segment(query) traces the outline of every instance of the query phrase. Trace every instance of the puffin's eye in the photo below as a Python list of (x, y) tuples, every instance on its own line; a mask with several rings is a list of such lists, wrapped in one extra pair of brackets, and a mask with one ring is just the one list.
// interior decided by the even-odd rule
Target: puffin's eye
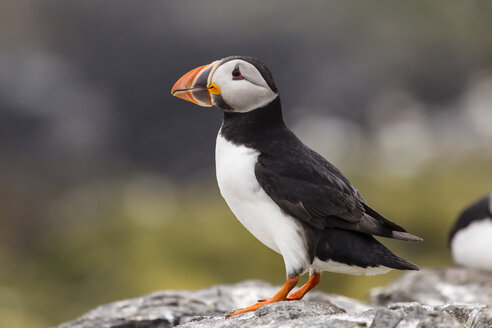
[(232, 76), (233, 80), (240, 80), (244, 79), (244, 78), (239, 68), (239, 65), (236, 65), (236, 66), (232, 72)]

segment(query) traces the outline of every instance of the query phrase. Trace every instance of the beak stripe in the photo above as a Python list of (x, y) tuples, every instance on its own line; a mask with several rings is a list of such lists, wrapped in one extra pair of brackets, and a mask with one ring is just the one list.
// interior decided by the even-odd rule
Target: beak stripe
[(215, 71), (218, 61), (211, 64), (202, 66), (194, 69), (182, 76), (174, 85), (171, 90), (172, 95), (205, 107), (211, 107), (212, 105), (211, 96), (208, 87), (209, 80), (211, 79), (212, 71)]

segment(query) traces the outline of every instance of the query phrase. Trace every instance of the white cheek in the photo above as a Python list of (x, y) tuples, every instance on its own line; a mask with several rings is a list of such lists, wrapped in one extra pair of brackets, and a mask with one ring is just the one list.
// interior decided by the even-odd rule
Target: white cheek
[[(251, 64), (241, 60), (233, 60), (218, 67), (213, 76), (212, 81), (220, 87), (222, 99), (236, 112), (247, 112), (264, 106), (276, 98), (277, 94), (273, 92), (258, 70)], [(233, 80), (232, 76), (232, 72), (238, 64), (244, 77), (242, 80)]]
[(271, 102), (277, 95), (269, 89), (251, 83), (245, 80), (236, 81), (232, 80), (231, 81), (227, 81), (221, 89), (221, 93), (222, 97), (227, 104), (237, 112), (247, 112), (257, 108), (259, 108)]

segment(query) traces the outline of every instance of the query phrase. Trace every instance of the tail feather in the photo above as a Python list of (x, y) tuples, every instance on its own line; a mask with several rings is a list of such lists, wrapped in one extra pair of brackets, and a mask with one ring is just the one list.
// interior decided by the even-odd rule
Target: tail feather
[(402, 270), (419, 270), (418, 266), (396, 255), (390, 250), (372, 236), (362, 233), (348, 230), (333, 228), (323, 229), (321, 233), (320, 239), (316, 248), (316, 257), (323, 261), (331, 260), (349, 265), (353, 265), (365, 268), (383, 266), (390, 268)]
[(367, 214), (375, 219), (380, 223), (385, 226), (393, 230), (397, 231), (406, 232), (406, 230), (402, 227), (391, 221), (387, 219), (376, 211), (370, 207), (366, 204), (363, 204), (366, 215)]
[[(424, 240), (417, 236), (413, 235), (409, 233), (402, 227), (391, 221), (387, 219), (376, 211), (371, 208), (366, 204), (364, 204), (364, 208), (366, 213), (370, 217), (369, 221), (374, 221), (378, 223), (381, 227), (382, 233), (375, 233), (375, 235), (406, 241), (415, 242), (420, 242)], [(388, 229), (392, 232), (388, 235)]]
[(419, 242), (423, 241), (423, 239), (419, 237), (406, 232), (394, 231), (393, 232), (391, 237), (395, 239), (406, 241), (415, 242)]
[(394, 261), (388, 267), (401, 270), (420, 270), (420, 267), (396, 255), (394, 255), (395, 257)]

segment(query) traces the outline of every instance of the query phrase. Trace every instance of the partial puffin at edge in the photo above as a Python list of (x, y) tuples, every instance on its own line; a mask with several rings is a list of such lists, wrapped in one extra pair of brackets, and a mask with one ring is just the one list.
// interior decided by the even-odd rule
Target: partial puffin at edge
[[(236, 217), (255, 237), (268, 247), (282, 255), (285, 263), (287, 279), (284, 285), (273, 297), (231, 314), (235, 315), (251, 311), (271, 302), (300, 299), (319, 282), (323, 271), (370, 275), (387, 272), (392, 269), (407, 270), (418, 270), (417, 266), (396, 255), (372, 236), (378, 236), (409, 241), (423, 240), (406, 232), (403, 228), (387, 219), (370, 207), (360, 194), (337, 168), (317, 153), (302, 143), (284, 123), (280, 100), (272, 75), (266, 66), (258, 59), (242, 56), (231, 56), (197, 68), (186, 74), (176, 82), (171, 91), (172, 95), (205, 107), (215, 106), (224, 112), (224, 119), (216, 140), (216, 175), (221, 194)], [(297, 283), (300, 275), (306, 272), (311, 273), (308, 282), (295, 292), (288, 295)]]
[(477, 269), (492, 271), (492, 193), (481, 198), (462, 211), (458, 218), (451, 229), (448, 242), (450, 247), (453, 258), (456, 264)]

